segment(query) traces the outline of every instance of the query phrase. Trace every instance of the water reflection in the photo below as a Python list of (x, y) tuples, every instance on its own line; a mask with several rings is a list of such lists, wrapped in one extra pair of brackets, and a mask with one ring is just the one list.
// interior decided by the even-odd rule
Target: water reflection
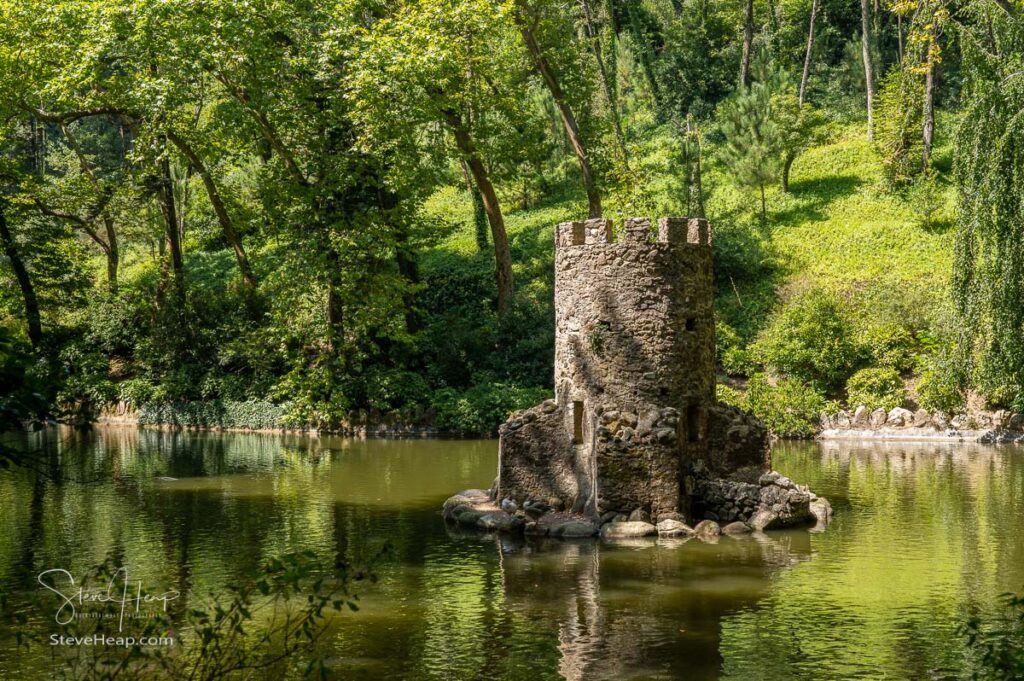
[[(48, 430), (21, 442), (38, 451), (34, 470), (0, 474), (0, 585), (29, 616), (31, 630), (48, 635), (50, 616), (32, 605), (38, 571), (59, 566), (78, 574), (114, 554), (152, 589), (178, 589), (189, 596), (172, 604), (180, 611), (195, 599), (234, 583), (267, 556), (301, 548), (359, 564), (388, 541), (394, 553), (379, 569), (380, 582), (362, 591), (362, 611), (339, 618), (332, 632), (330, 668), (338, 678), (704, 679), (927, 678), (937, 670), (956, 669), (963, 652), (955, 627), (969, 611), (989, 612), (999, 592), (1024, 588), (1024, 449), (975, 445), (781, 444), (776, 449), (777, 468), (831, 498), (836, 517), (827, 533), (788, 532), (704, 542), (642, 539), (626, 543), (519, 541), (461, 533), (441, 522), (440, 502), (456, 488), (488, 486), (496, 468), (494, 441), (391, 441), (237, 434), (207, 435), (111, 428), (85, 434)], [(49, 649), (18, 656), (9, 642), (11, 632), (0, 630), (0, 678), (48, 678), (56, 668)]]

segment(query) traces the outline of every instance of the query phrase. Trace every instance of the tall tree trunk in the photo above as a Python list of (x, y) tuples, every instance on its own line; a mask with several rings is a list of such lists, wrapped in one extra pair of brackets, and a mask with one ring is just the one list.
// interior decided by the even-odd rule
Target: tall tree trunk
[(873, 104), (875, 91), (871, 45), (870, 10), (869, 0), (861, 0), (862, 46), (862, 56), (864, 67), (866, 86), (867, 124), (868, 129), (867, 134), (869, 142), (874, 139), (873, 110)]
[(208, 168), (193, 148), (182, 138), (173, 132), (167, 132), (168, 137), (187, 159), (192, 167), (200, 176), (225, 238), (233, 249), (240, 272), (246, 285), (252, 288), (257, 287), (257, 280), (253, 272), (240, 237), (235, 229), (230, 215)]
[(180, 226), (176, 206), (169, 158), (167, 158), (165, 144), (165, 155), (160, 164), (159, 197), (166, 227), (166, 239), (170, 252), (172, 269), (176, 291), (180, 299), (184, 297), (184, 284), (183, 277), (184, 269), (180, 238)]
[(782, 172), (782, 190), (785, 194), (789, 192), (789, 182), (791, 167), (795, 160), (795, 155), (787, 154), (785, 157)]
[(904, 54), (903, 39), (902, 14), (898, 13), (896, 14), (897, 24), (897, 37), (898, 61), (902, 63)]
[[(520, 14), (520, 30), (525, 43), (534, 60), (535, 64), (559, 110), (562, 121), (580, 166), (585, 190), (588, 198), (589, 218), (598, 218), (602, 216), (601, 201), (585, 146), (575, 117), (556, 75), (544, 56), (540, 46), (526, 22), (527, 17)], [(523, 14), (529, 11), (521, 4)]]
[(458, 148), (480, 192), (490, 227), (496, 262), (497, 306), (499, 314), (505, 314), (509, 309), (514, 288), (509, 243), (499, 202), (484, 165), (476, 150), (475, 145), (459, 114), (452, 110), (444, 110), (443, 114), (446, 122), (452, 131)]
[(922, 170), (926, 173), (929, 169), (935, 121), (934, 114), (934, 85), (936, 64), (932, 58), (932, 54), (936, 38), (933, 19), (933, 27), (930, 31), (928, 41), (925, 46), (925, 81), (923, 111), (923, 127)]
[(818, 5), (818, 0), (812, 0), (810, 15), (808, 36), (802, 75), (799, 90), (799, 106), (802, 107), (806, 100), (806, 89), (809, 77), (813, 51), (815, 23)]
[(10, 231), (6, 218), (6, 206), (0, 201), (0, 236), (5, 254), (11, 265), (22, 294), (29, 339), (34, 349), (38, 349), (42, 340), (42, 332), (40, 311), (38, 301), (33, 284)]
[(347, 370), (347, 352), (343, 357), (341, 353), (344, 339), (344, 303), (341, 293), (342, 284), (340, 280), (341, 266), (341, 258), (337, 251), (332, 246), (328, 246), (326, 252), (328, 265), (327, 280), (327, 307), (326, 314), (328, 330), (328, 343), (329, 351), (334, 358), (342, 357), (345, 370)]
[(611, 115), (617, 142), (627, 171), (629, 166), (628, 157), (618, 106), (615, 84), (611, 82), (604, 60), (600, 36), (593, 22), (593, 13), (589, 0), (580, 0), (586, 34), (592, 48), (598, 68), (601, 83)]
[(107, 239), (105, 253), (107, 264), (107, 272), (108, 288), (112, 294), (116, 294), (118, 290), (119, 248), (114, 222), (109, 216), (104, 215), (103, 218), (104, 227)]
[(467, 190), (470, 194), (473, 206), (474, 220), (474, 235), (478, 251), (483, 252), (488, 246), (487, 236), (488, 226), (488, 220), (481, 194), (479, 190), (474, 183), (471, 176), (470, 171), (465, 159), (460, 159), (460, 164)]
[(750, 86), (750, 69), (752, 54), (752, 46), (754, 30), (754, 9), (753, 0), (746, 0), (744, 18), (744, 32), (740, 70), (740, 86), (743, 91)]
[(760, 188), (761, 211), (762, 225), (767, 225), (766, 204), (765, 185), (761, 183)]

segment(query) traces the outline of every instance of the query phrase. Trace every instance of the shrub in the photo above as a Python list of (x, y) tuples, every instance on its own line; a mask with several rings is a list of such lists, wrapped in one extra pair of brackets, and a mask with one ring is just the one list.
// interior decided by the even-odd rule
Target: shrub
[(908, 199), (915, 216), (918, 227), (924, 230), (931, 230), (939, 218), (945, 203), (945, 198), (938, 181), (938, 177), (935, 171), (930, 169), (923, 173), (915, 180), (908, 193)]
[(492, 434), (503, 421), (514, 411), (532, 406), (551, 397), (551, 391), (545, 388), (526, 388), (504, 383), (480, 383), (463, 392), (450, 388), (441, 389), (436, 392), (432, 404), (435, 411), (435, 426), (442, 431), (465, 434)]
[(760, 418), (775, 435), (782, 437), (813, 437), (817, 431), (817, 424), (820, 414), (829, 407), (823, 395), (812, 387), (794, 379), (783, 378), (772, 386), (763, 374), (757, 374), (750, 379), (746, 396), (750, 411)]
[(275, 429), (284, 426), (285, 405), (277, 405), (269, 402), (252, 400), (239, 402), (235, 401), (185, 402), (143, 405), (138, 411), (138, 423), (144, 425), (164, 424), (188, 427), (220, 428)]
[(831, 295), (818, 291), (813, 291), (789, 303), (772, 320), (769, 325), (760, 335), (752, 349), (756, 358), (780, 374), (797, 379), (812, 386), (819, 392), (832, 393), (839, 389), (862, 361), (864, 350), (855, 339), (853, 328), (840, 301)]
[(897, 67), (889, 70), (880, 85), (875, 112), (875, 146), (883, 165), (885, 177), (890, 186), (897, 187), (911, 182), (920, 171), (920, 159), (923, 89), (923, 80), (904, 68)]
[(920, 363), (920, 374), (916, 386), (918, 401), (921, 407), (930, 411), (956, 412), (962, 409), (965, 402), (963, 369), (950, 350), (940, 349), (936, 352), (925, 356)]
[(883, 408), (887, 411), (903, 405), (905, 398), (905, 392), (903, 382), (898, 372), (894, 369), (887, 367), (863, 369), (852, 376), (847, 383), (848, 404), (852, 406), (864, 405), (871, 409)]
[(749, 403), (746, 393), (740, 391), (723, 384), (716, 384), (716, 398), (719, 403), (735, 407), (746, 410), (750, 409)]
[(912, 333), (900, 324), (892, 323), (884, 323), (869, 327), (863, 335), (862, 340), (875, 365), (882, 367), (888, 367), (901, 372), (911, 370), (914, 366), (916, 358), (916, 352), (919, 344)]
[(716, 350), (717, 360), (727, 374), (735, 376), (749, 375), (754, 369), (754, 364), (750, 353), (743, 345), (743, 341), (737, 332), (724, 321), (716, 320)]

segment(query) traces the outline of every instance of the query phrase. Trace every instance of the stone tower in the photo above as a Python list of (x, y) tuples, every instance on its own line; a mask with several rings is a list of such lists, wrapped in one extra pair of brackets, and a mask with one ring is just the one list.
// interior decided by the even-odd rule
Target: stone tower
[(592, 516), (610, 510), (626, 511), (642, 508), (653, 514), (689, 510), (688, 474), (694, 464), (708, 458), (709, 415), (715, 399), (714, 336), (711, 237), (706, 219), (661, 218), (655, 230), (648, 218), (627, 219), (619, 241), (614, 240), (611, 220), (600, 219), (559, 224), (556, 229), (555, 280), (555, 400), (513, 416), (500, 430), (498, 498), (541, 500)]

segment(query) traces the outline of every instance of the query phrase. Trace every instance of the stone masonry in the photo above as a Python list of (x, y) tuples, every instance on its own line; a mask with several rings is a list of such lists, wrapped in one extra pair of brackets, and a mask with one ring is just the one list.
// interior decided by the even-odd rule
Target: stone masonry
[[(464, 490), (445, 501), (443, 513), (447, 521), (459, 527), (564, 538), (600, 535), (607, 542), (647, 536), (696, 536), (712, 542), (717, 536), (827, 522), (831, 512), (828, 502), (770, 469), (768, 430), (754, 415), (716, 403), (711, 234), (705, 219), (662, 218), (655, 229), (649, 218), (627, 219), (617, 242), (610, 219), (563, 223), (556, 227), (555, 274), (555, 399), (516, 413), (499, 428), (499, 476), (490, 490)], [(683, 520), (701, 520), (691, 529)]]
[(689, 509), (685, 480), (691, 463), (708, 458), (709, 414), (714, 402), (715, 379), (711, 233), (706, 219), (662, 218), (655, 228), (647, 218), (626, 219), (620, 241), (614, 241), (612, 221), (603, 219), (563, 223), (556, 227), (555, 282), (555, 400), (514, 416), (501, 428), (498, 498), (543, 500), (550, 505), (593, 516), (612, 510), (642, 508), (652, 515)]

